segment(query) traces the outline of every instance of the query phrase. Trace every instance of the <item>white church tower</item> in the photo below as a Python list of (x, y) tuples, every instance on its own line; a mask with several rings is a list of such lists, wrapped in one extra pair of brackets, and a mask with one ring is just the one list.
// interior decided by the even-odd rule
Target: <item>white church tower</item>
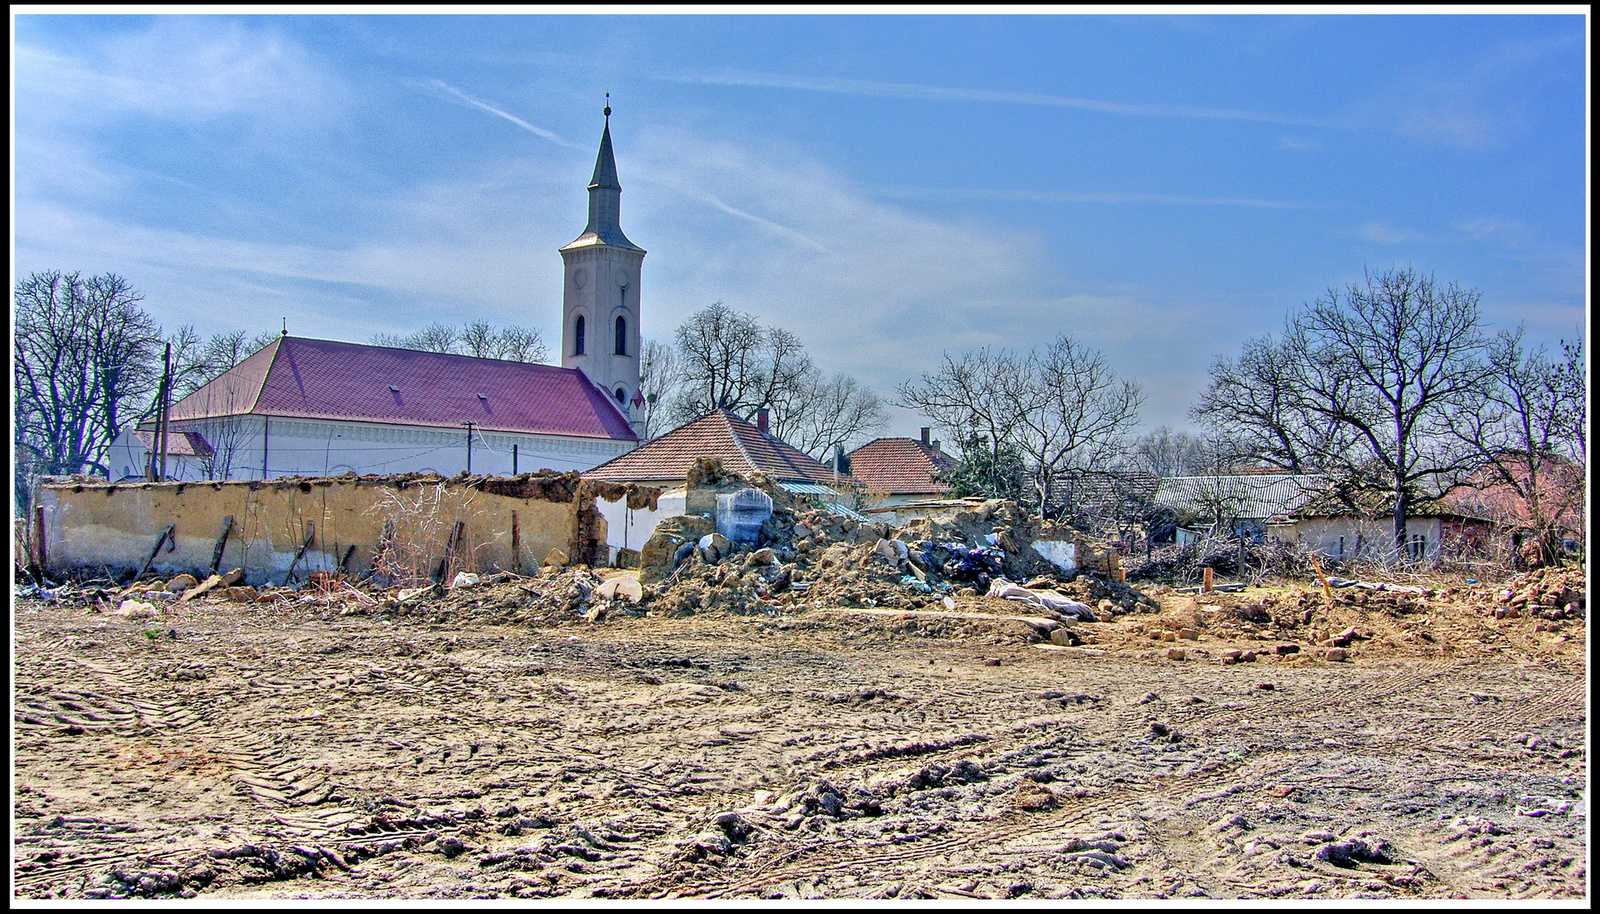
[(564, 263), (562, 367), (581, 369), (590, 380), (611, 394), (637, 433), (643, 430), (644, 400), (640, 390), (640, 270), (646, 251), (630, 242), (619, 225), (620, 188), (609, 130), (610, 104), (604, 108), (606, 123), (589, 189), (588, 225), (579, 237), (559, 250)]

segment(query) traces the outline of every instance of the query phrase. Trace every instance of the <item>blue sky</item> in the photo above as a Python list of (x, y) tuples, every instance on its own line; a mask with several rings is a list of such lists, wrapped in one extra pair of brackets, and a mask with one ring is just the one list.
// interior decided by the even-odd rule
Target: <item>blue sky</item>
[[(1212, 359), (1282, 325), (1284, 314), (1328, 289), (1398, 263), (1481, 290), (1487, 320), (1551, 344), (1587, 325), (1587, 18), (1571, 8), (1559, 15), (61, 15), (13, 13), (13, 278), (46, 268), (123, 274), (167, 329), (192, 322), (204, 333), (246, 329), (361, 342), (441, 320), (523, 324), (559, 341), (560, 247), (582, 231), (605, 93), (610, 91), (625, 231), (648, 252), (641, 281), (645, 337), (667, 340), (686, 315), (716, 300), (797, 332), (823, 369), (851, 373), (884, 396), (952, 353), (987, 345), (1028, 348), (1065, 332), (1103, 351), (1115, 369), (1145, 386), (1144, 426), (1183, 425)], [(894, 409), (888, 434), (915, 434), (921, 417)]]

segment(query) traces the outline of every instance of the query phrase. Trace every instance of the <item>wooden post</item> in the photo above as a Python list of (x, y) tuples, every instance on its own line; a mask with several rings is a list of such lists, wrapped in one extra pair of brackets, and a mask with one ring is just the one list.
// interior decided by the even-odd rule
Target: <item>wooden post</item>
[(1315, 571), (1322, 584), (1325, 597), (1330, 604), (1333, 602), (1333, 597), (1331, 585), (1320, 565), (1315, 553), (1312, 553), (1310, 557)]
[(442, 584), (448, 568), (459, 541), (465, 525), (464, 521), (458, 520), (455, 525), (448, 540), (445, 551), (434, 577), (436, 583)]
[(149, 555), (133, 579), (133, 583), (137, 583), (148, 569), (159, 552), (163, 544), (174, 533), (175, 524), (169, 524), (158, 537)]
[(47, 552), (45, 514), (44, 507), (38, 504), (35, 508), (35, 553), (34, 557), (36, 566), (42, 572), (47, 565)]
[(515, 574), (521, 574), (521, 544), (518, 514), (514, 509), (511, 513), (511, 550), (512, 554), (511, 569)]
[(1212, 567), (1206, 565), (1203, 570), (1202, 593), (1208, 593), (1212, 592), (1214, 587), (1214, 571)]
[(1120, 562), (1119, 553), (1113, 550), (1110, 555), (1110, 565), (1111, 579), (1115, 581), (1125, 581), (1125, 570), (1120, 567)]
[(234, 515), (226, 515), (222, 522), (214, 552), (211, 570), (213, 574), (218, 573), (228, 537), (235, 522)]
[(306, 525), (306, 535), (303, 542), (297, 551), (286, 575), (284, 583), (288, 584), (293, 580), (296, 568), (314, 538), (315, 528), (314, 522), (308, 521)]

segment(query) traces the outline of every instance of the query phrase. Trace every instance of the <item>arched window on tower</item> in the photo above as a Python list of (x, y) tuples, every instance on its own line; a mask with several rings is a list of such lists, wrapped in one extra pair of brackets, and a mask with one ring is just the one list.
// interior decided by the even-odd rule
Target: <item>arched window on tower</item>
[(615, 390), (614, 394), (619, 404), (625, 404), (626, 400), (626, 389), (619, 387)]
[(619, 315), (616, 319), (615, 330), (615, 342), (614, 353), (617, 355), (627, 355), (627, 323), (625, 317)]
[(585, 352), (585, 318), (581, 315), (576, 318), (574, 329), (574, 344), (573, 355), (583, 355)]

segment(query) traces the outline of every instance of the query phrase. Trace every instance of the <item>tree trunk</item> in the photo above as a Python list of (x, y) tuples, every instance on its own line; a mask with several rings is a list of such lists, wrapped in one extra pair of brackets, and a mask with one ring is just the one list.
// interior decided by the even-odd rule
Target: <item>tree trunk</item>
[(1402, 487), (1397, 487), (1399, 490), (1396, 495), (1394, 513), (1393, 517), (1395, 541), (1398, 559), (1404, 561), (1407, 557), (1407, 518), (1409, 503), (1408, 493)]

